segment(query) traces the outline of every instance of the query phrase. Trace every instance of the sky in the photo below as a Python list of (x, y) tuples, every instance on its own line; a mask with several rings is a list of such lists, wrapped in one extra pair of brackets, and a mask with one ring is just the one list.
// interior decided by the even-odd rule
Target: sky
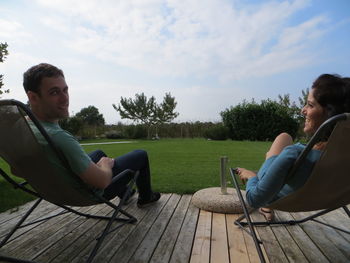
[(23, 102), (27, 100), (22, 84), (23, 73), (30, 67), (43, 62), (53, 64), (64, 71), (70, 94), (70, 114), (73, 115), (89, 105), (97, 107), (108, 124), (132, 122), (121, 118), (111, 105), (119, 103), (121, 97), (134, 98), (136, 93), (143, 93), (148, 97), (154, 96), (159, 104), (166, 93), (170, 92), (177, 102), (176, 111), (180, 114), (174, 121), (179, 122), (211, 121), (216, 122), (221, 121), (220, 112), (245, 100), (277, 99), (279, 94), (289, 94), (296, 102), (302, 91), (310, 87), (315, 79), (322, 73), (334, 73), (350, 77), (350, 0), (344, 0), (126, 0), (0, 0), (0, 42), (7, 42), (9, 54), (5, 62), (0, 64), (0, 73), (4, 75), (4, 89), (10, 89), (10, 93), (4, 95), (2, 99), (14, 98)]

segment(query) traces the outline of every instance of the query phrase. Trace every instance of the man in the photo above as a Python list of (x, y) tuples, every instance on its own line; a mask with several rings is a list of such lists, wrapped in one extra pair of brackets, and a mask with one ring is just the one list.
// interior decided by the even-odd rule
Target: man
[[(140, 173), (137, 179), (136, 183), (139, 192), (138, 207), (144, 207), (160, 199), (160, 193), (151, 191), (151, 183), (149, 163), (147, 152), (140, 150), (136, 150), (127, 154), (114, 159), (107, 157), (103, 152), (99, 150), (87, 155), (73, 136), (61, 128), (58, 123), (59, 120), (68, 117), (69, 101), (69, 94), (63, 71), (52, 65), (43, 63), (32, 67), (25, 72), (23, 78), (23, 85), (28, 97), (32, 112), (39, 120), (52, 139), (56, 146), (62, 151), (74, 173), (78, 175), (82, 180), (85, 183), (95, 191), (102, 193), (105, 198), (110, 199), (116, 196), (122, 197), (126, 190), (126, 184), (131, 180), (131, 176), (122, 182), (116, 185), (111, 183), (113, 177), (125, 169), (138, 170)], [(63, 176), (70, 176), (69, 171), (62, 169), (58, 163), (57, 168)]]

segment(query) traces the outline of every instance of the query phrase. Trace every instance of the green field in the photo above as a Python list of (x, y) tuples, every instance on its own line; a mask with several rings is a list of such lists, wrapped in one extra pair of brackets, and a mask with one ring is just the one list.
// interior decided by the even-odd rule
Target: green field
[[(132, 143), (122, 144), (89, 145), (82, 147), (88, 152), (98, 149), (103, 150), (109, 157), (116, 157), (126, 153), (134, 149), (141, 149), (146, 150), (149, 154), (152, 177), (152, 183), (155, 191), (177, 193), (181, 194), (188, 193), (193, 193), (200, 189), (220, 185), (220, 156), (227, 156), (229, 159), (229, 167), (243, 167), (254, 170), (258, 169), (263, 161), (266, 152), (272, 142), (226, 141), (211, 141), (203, 139), (162, 139), (157, 141), (144, 140), (132, 141)], [(17, 190), (13, 190), (1, 176), (0, 181), (0, 212), (17, 206), (31, 200), (28, 195)], [(9, 173), (9, 169), (3, 160), (0, 159), (0, 167)]]

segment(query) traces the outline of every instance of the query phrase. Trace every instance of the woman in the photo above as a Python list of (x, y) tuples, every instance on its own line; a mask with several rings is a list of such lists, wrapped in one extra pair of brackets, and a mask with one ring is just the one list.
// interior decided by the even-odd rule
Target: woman
[[(291, 136), (286, 133), (281, 133), (274, 141), (266, 155), (265, 161), (257, 174), (255, 172), (242, 168), (237, 168), (237, 173), (243, 181), (247, 180), (246, 193), (247, 200), (250, 206), (259, 208), (259, 212), (263, 214), (268, 222), (274, 219), (273, 211), (264, 206), (297, 190), (306, 182), (312, 170), (314, 165), (319, 159), (327, 143), (327, 138), (316, 144), (308, 155), (303, 166), (298, 169), (293, 177), (286, 183), (285, 180), (290, 169), (299, 155), (306, 146), (300, 143), (294, 144)], [(322, 123), (329, 118), (335, 115), (345, 112), (350, 112), (350, 87), (349, 78), (342, 78), (337, 75), (323, 74), (316, 79), (308, 95), (307, 102), (301, 112), (305, 118), (305, 122), (303, 131), (308, 135), (313, 135)]]

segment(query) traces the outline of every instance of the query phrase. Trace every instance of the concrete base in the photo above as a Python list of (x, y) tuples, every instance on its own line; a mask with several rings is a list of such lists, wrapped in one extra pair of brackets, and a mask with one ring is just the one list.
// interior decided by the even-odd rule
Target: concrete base
[[(227, 188), (227, 193), (229, 194), (223, 195), (220, 187), (211, 187), (213, 188), (208, 188), (200, 190), (195, 193), (192, 198), (192, 203), (199, 208), (212, 212), (222, 213), (226, 213), (239, 214), (243, 213), (243, 210), (240, 204), (240, 202), (235, 189), (233, 188)], [(245, 195), (245, 191), (242, 191), (242, 194)]]

